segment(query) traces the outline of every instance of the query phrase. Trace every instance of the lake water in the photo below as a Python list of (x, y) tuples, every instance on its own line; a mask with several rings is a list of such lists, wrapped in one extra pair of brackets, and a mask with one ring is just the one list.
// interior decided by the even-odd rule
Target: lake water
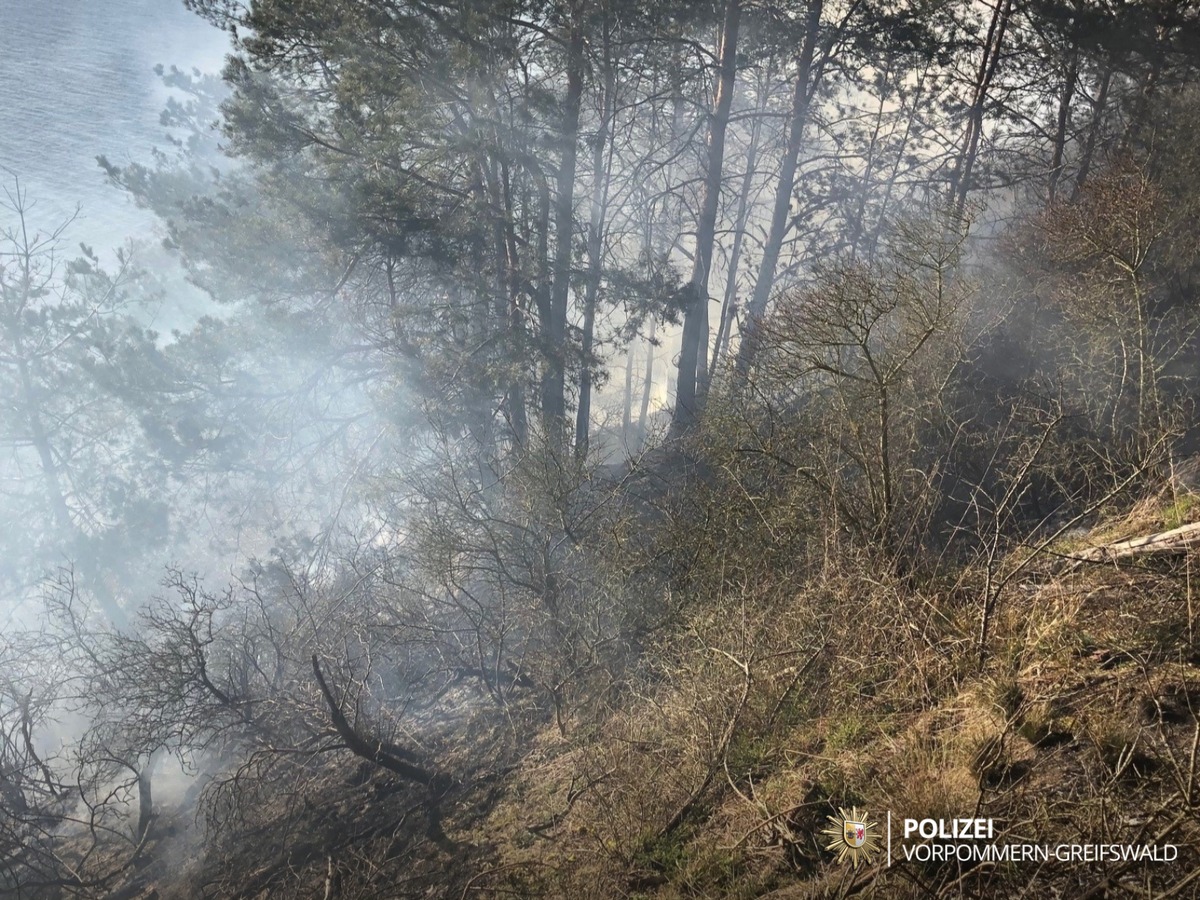
[(98, 251), (114, 247), (129, 237), (154, 237), (159, 232), (152, 216), (136, 208), (117, 190), (108, 185), (94, 158), (101, 153), (118, 164), (132, 160), (148, 161), (152, 146), (165, 144), (158, 117), (168, 93), (153, 70), (156, 64), (218, 72), (228, 48), (228, 37), (185, 9), (179, 0), (0, 0), (0, 167), (0, 177), (11, 188), (14, 171), (32, 199), (38, 202), (33, 219), (45, 228), (55, 224), (81, 204), (81, 216), (69, 236), (93, 244)]

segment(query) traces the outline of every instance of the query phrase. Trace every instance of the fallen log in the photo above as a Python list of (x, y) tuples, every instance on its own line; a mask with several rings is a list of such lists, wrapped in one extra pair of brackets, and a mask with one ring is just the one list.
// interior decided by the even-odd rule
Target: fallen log
[(1086, 562), (1114, 562), (1131, 557), (1180, 554), (1200, 547), (1200, 523), (1191, 523), (1170, 530), (1123, 540), (1090, 548), (1081, 552), (1073, 553), (1068, 557), (1077, 565)]

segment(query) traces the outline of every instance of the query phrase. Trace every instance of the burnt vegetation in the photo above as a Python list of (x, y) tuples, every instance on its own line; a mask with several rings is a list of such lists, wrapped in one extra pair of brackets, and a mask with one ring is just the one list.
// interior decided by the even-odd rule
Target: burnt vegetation
[[(232, 38), (224, 79), (167, 70), (169, 147), (147, 164), (101, 162), (111, 182), (163, 220), (165, 253), (215, 305), (190, 331), (154, 334), (141, 311), (172, 291), (131, 243), (113, 257), (69, 251), (70, 223), (41, 223), (20, 179), (9, 182), (0, 245), (0, 547), (0, 895), (24, 898), (811, 897), (1195, 896), (1200, 890), (1200, 610), (1190, 572), (1200, 540), (1199, 307), (1200, 9), (1189, 3), (553, 2), (186, 2)], [(993, 817), (1005, 842), (1177, 844), (1178, 862), (1014, 866), (933, 862), (839, 866), (821, 844), (826, 816), (851, 805), (922, 818)]]

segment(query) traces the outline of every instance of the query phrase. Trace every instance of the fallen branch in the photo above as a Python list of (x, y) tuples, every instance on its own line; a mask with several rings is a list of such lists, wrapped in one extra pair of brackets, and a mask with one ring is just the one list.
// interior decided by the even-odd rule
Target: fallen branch
[(1076, 564), (1086, 562), (1113, 562), (1132, 557), (1181, 554), (1195, 548), (1200, 548), (1200, 523), (1193, 523), (1166, 531), (1122, 540), (1092, 548), (1069, 556)]
[(311, 660), (313, 671), (322, 694), (328, 707), (333, 727), (351, 752), (409, 780), (431, 787), (438, 781), (437, 776), (401, 758), (400, 754), (415, 757), (412, 752), (398, 748), (391, 752), (378, 740), (361, 734), (349, 723), (328, 686), (319, 666), (317, 655), (313, 654)]

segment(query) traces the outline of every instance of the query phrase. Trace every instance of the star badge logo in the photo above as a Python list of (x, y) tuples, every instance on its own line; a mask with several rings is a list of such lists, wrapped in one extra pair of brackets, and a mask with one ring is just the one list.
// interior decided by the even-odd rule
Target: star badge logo
[(869, 864), (874, 853), (878, 851), (878, 835), (876, 831), (879, 823), (871, 821), (868, 812), (855, 807), (850, 810), (839, 809), (839, 816), (827, 816), (830, 825), (821, 832), (830, 839), (825, 848), (836, 853), (838, 863), (849, 861), (857, 868), (860, 861)]

